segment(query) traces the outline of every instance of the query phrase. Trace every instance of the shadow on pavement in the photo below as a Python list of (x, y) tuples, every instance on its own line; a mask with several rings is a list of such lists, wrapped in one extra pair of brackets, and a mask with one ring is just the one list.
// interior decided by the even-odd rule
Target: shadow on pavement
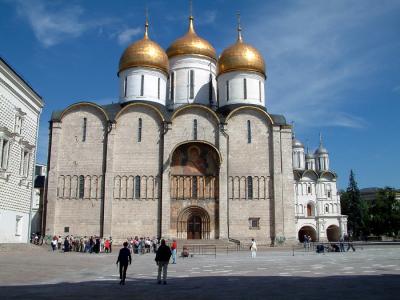
[(118, 279), (72, 283), (65, 283), (36, 285), (0, 286), (0, 299), (54, 299), (58, 300), (65, 299), (92, 299), (96, 300), (105, 299), (142, 299), (151, 300), (155, 299), (172, 300), (184, 299), (189, 300), (204, 299), (208, 300), (215, 299), (315, 299), (323, 300), (330, 299), (340, 300), (347, 299), (397, 299), (400, 294), (400, 275), (376, 275), (372, 276), (334, 276), (317, 278), (313, 277), (277, 276), (221, 276), (178, 278), (170, 278), (167, 285), (157, 285), (155, 279), (137, 279), (128, 277), (125, 285), (120, 287)]

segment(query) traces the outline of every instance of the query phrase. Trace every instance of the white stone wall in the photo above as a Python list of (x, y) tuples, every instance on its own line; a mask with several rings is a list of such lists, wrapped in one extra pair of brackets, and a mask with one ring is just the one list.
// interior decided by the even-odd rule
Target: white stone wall
[(205, 141), (217, 146), (218, 148), (218, 133), (219, 121), (214, 114), (207, 110), (201, 107), (192, 107), (187, 109), (183, 109), (176, 113), (172, 122), (171, 132), (169, 133), (169, 137), (168, 142), (176, 145), (179, 143), (192, 140), (194, 139), (194, 120), (197, 119), (197, 140)]
[[(162, 143), (161, 137), (163, 129), (162, 119), (157, 111), (149, 107), (138, 105), (135, 105), (125, 108), (123, 112), (119, 115), (113, 134), (112, 144), (113, 152), (109, 154), (113, 159), (112, 169), (108, 170), (109, 175), (115, 178), (118, 176), (127, 179), (126, 183), (122, 181), (122, 193), (116, 194), (116, 189), (114, 189), (111, 212), (112, 226), (110, 234), (114, 237), (148, 236), (151, 237), (158, 235), (159, 214), (158, 211), (160, 202), (160, 170)], [(140, 190), (140, 198), (135, 198), (135, 188), (134, 178), (139, 175), (141, 179)], [(142, 130), (140, 142), (138, 139), (139, 129), (139, 119), (142, 119)], [(110, 210), (105, 213), (110, 214)]]
[[(121, 72), (119, 76), (120, 101), (125, 102), (133, 100), (146, 100), (164, 105), (166, 104), (167, 90), (167, 77), (165, 73), (156, 69), (141, 67), (142, 68), (137, 67), (133, 68), (130, 68)], [(142, 82), (142, 74), (143, 76), (143, 95), (141, 95)]]
[[(271, 231), (273, 227), (271, 216), (271, 190), (272, 186), (271, 169), (272, 150), (271, 143), (271, 125), (265, 115), (258, 111), (248, 109), (244, 109), (234, 114), (227, 122), (226, 131), (229, 136), (228, 163), (228, 174), (234, 181), (228, 181), (229, 223), (230, 237), (244, 241), (254, 238), (261, 243), (271, 243)], [(253, 199), (249, 199), (247, 193), (247, 176), (253, 176)], [(251, 228), (249, 225), (249, 218), (259, 218), (259, 228)], [(260, 187), (262, 192), (258, 193), (258, 189), (256, 177), (264, 179)], [(251, 134), (251, 143), (248, 143), (248, 132), (247, 125), (250, 120)]]
[[(48, 198), (47, 213), (46, 234), (64, 235), (64, 228), (69, 226), (69, 234), (80, 235), (100, 235), (101, 197), (101, 189), (97, 188), (96, 193), (88, 192), (92, 182), (87, 178), (97, 178), (97, 186), (101, 186), (104, 157), (104, 140), (107, 127), (106, 117), (98, 107), (91, 105), (77, 105), (66, 111), (60, 123), (53, 123), (53, 140), (51, 152), (52, 156), (50, 161)], [(79, 187), (78, 180), (79, 176), (85, 176), (85, 191), (83, 199), (79, 198)], [(86, 137), (85, 141), (82, 140), (83, 134), (83, 118), (87, 119)], [(61, 181), (62, 177), (68, 180)]]
[[(43, 105), (42, 100), (9, 68), (0, 60), (0, 137), (8, 139), (10, 143), (7, 168), (0, 170), (0, 243), (28, 242), (30, 211), (33, 185), (32, 183), (36, 150), (38, 121)], [(29, 168), (24, 176), (21, 173), (21, 153), (24, 149), (29, 152)], [(15, 131), (15, 118), (17, 114), (21, 115), (23, 119), (21, 133)], [(19, 224), (20, 229), (16, 233), (16, 227), (17, 219), (20, 219)]]
[[(251, 104), (265, 106), (265, 89), (264, 91), (265, 78), (260, 74), (254, 72), (244, 71), (234, 71), (232, 72), (224, 73), (218, 76), (218, 84), (219, 106), (221, 107), (226, 105), (235, 104)], [(244, 79), (246, 79), (247, 91), (247, 96), (245, 99), (244, 88)], [(229, 99), (227, 99), (227, 82), (229, 82)]]
[[(181, 55), (170, 58), (170, 60), (169, 93), (169, 104), (175, 107), (177, 107), (183, 104), (194, 103), (210, 105), (209, 94), (209, 89), (210, 73), (212, 78), (212, 94), (213, 102), (216, 103), (216, 91), (217, 87), (216, 76), (216, 62), (213, 60), (206, 57), (202, 57), (190, 55)], [(190, 70), (194, 70), (194, 99), (189, 98), (190, 94), (189, 74)], [(175, 73), (174, 95), (174, 99), (171, 99), (171, 74)]]

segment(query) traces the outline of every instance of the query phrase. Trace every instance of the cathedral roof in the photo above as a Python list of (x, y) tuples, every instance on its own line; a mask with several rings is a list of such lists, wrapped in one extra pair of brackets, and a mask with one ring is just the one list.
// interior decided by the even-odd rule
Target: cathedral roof
[(265, 62), (261, 53), (254, 47), (244, 42), (242, 37), (241, 28), (239, 22), (238, 29), (238, 37), (236, 43), (230, 46), (223, 51), (218, 60), (218, 73), (219, 75), (227, 72), (243, 70), (261, 73), (265, 78), (266, 72)]
[(168, 58), (164, 50), (155, 42), (150, 39), (148, 35), (148, 24), (147, 20), (146, 20), (144, 37), (140, 40), (133, 43), (126, 48), (120, 59), (119, 66), (119, 73), (127, 69), (134, 67), (145, 67), (152, 68), (160, 70), (166, 74), (168, 74), (169, 67), (169, 63)]
[(166, 52), (169, 58), (180, 55), (198, 55), (208, 57), (216, 61), (216, 52), (213, 46), (209, 42), (202, 38), (197, 35), (194, 29), (193, 16), (189, 16), (189, 28), (187, 33), (182, 37), (173, 42)]
[[(282, 126), (283, 125), (288, 125), (284, 116), (282, 115), (274, 114), (270, 114), (265, 107), (266, 106), (250, 104), (246, 104), (245, 106), (250, 106), (255, 107), (261, 109), (270, 115), (274, 123), (274, 124)], [(225, 117), (229, 115), (230, 113), (236, 109), (241, 107), (245, 105), (239, 103), (237, 104), (232, 104), (223, 106), (217, 109), (217, 113), (220, 114)]]
[[(152, 106), (158, 110), (162, 115), (167, 122), (170, 122), (173, 114), (176, 110), (170, 110), (165, 106), (161, 104), (150, 101), (140, 100), (131, 101), (120, 103), (115, 103), (104, 105), (97, 105), (107, 114), (109, 121), (114, 122), (119, 112), (126, 106), (132, 103), (141, 103)], [(243, 104), (231, 104), (218, 108), (215, 112), (221, 122), (225, 122), (226, 117), (234, 110), (244, 106)], [(282, 115), (272, 114), (268, 113), (264, 106), (249, 104), (245, 106), (250, 106), (265, 111), (271, 118), (274, 124), (279, 126), (283, 126), (288, 125), (284, 116)], [(62, 115), (67, 109), (52, 112), (51, 121), (61, 121)], [(193, 104), (186, 104), (179, 107), (181, 108), (188, 106), (194, 106)], [(209, 110), (209, 106), (201, 104), (195, 104), (195, 106), (201, 106), (207, 107)], [(87, 104), (91, 102), (83, 102), (82, 105)], [(78, 102), (73, 105), (79, 104)]]

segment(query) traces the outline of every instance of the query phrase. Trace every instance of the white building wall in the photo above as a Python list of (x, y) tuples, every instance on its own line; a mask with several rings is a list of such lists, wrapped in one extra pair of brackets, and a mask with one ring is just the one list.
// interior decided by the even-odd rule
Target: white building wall
[[(43, 104), (42, 100), (1, 60), (0, 67), (0, 139), (7, 138), (10, 142), (7, 169), (0, 169), (0, 243), (19, 243), (28, 241), (32, 192), (33, 186), (32, 182), (33, 176), (37, 136), (38, 122)], [(21, 175), (21, 153), (25, 148), (29, 153), (28, 169), (25, 175)], [(23, 120), (22, 124), (21, 133), (15, 131), (15, 119), (17, 114), (21, 115)]]
[[(216, 78), (216, 62), (213, 60), (206, 57), (202, 57), (190, 55), (181, 55), (170, 58), (170, 71), (168, 91), (169, 96), (169, 104), (174, 107), (177, 107), (184, 104), (194, 103), (208, 105), (216, 105), (216, 89), (217, 85)], [(194, 97), (190, 99), (190, 85), (189, 78), (190, 70), (194, 70)], [(210, 101), (209, 92), (210, 74), (212, 79), (212, 100)], [(171, 87), (171, 74), (174, 73), (174, 86)], [(174, 92), (173, 98), (171, 98), (171, 88), (172, 88)]]
[[(243, 71), (235, 71), (221, 74), (218, 78), (218, 84), (219, 106), (221, 107), (226, 105), (235, 104), (251, 104), (265, 106), (265, 89), (264, 91), (265, 78), (261, 74), (253, 72)], [(244, 84), (244, 79), (246, 79), (247, 92), (247, 96), (245, 99)], [(229, 93), (227, 90), (227, 82), (229, 82)], [(229, 100), (228, 97), (228, 92), (229, 94)]]
[[(154, 69), (141, 67), (142, 68), (130, 68), (120, 73), (119, 76), (120, 101), (123, 102), (135, 100), (141, 100), (150, 101), (158, 103), (165, 105), (166, 101), (167, 85), (167, 76), (162, 72), (158, 70)], [(141, 95), (142, 82), (142, 74), (143, 76), (143, 95)], [(160, 86), (157, 85), (160, 78)]]

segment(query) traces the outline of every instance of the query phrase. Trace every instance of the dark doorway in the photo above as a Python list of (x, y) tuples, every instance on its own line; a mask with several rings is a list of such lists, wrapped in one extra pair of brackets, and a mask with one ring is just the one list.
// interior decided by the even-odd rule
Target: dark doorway
[(328, 241), (332, 242), (336, 242), (339, 241), (340, 237), (340, 230), (338, 226), (334, 225), (330, 225), (327, 229), (327, 237)]
[(313, 242), (317, 241), (317, 236), (316, 232), (314, 228), (310, 226), (304, 226), (299, 230), (298, 234), (298, 238), (300, 242), (304, 242), (304, 237), (305, 235), (311, 237), (311, 241)]
[(201, 217), (197, 215), (192, 215), (194, 216), (189, 217), (187, 224), (187, 239), (201, 239), (202, 235), (202, 222)]

